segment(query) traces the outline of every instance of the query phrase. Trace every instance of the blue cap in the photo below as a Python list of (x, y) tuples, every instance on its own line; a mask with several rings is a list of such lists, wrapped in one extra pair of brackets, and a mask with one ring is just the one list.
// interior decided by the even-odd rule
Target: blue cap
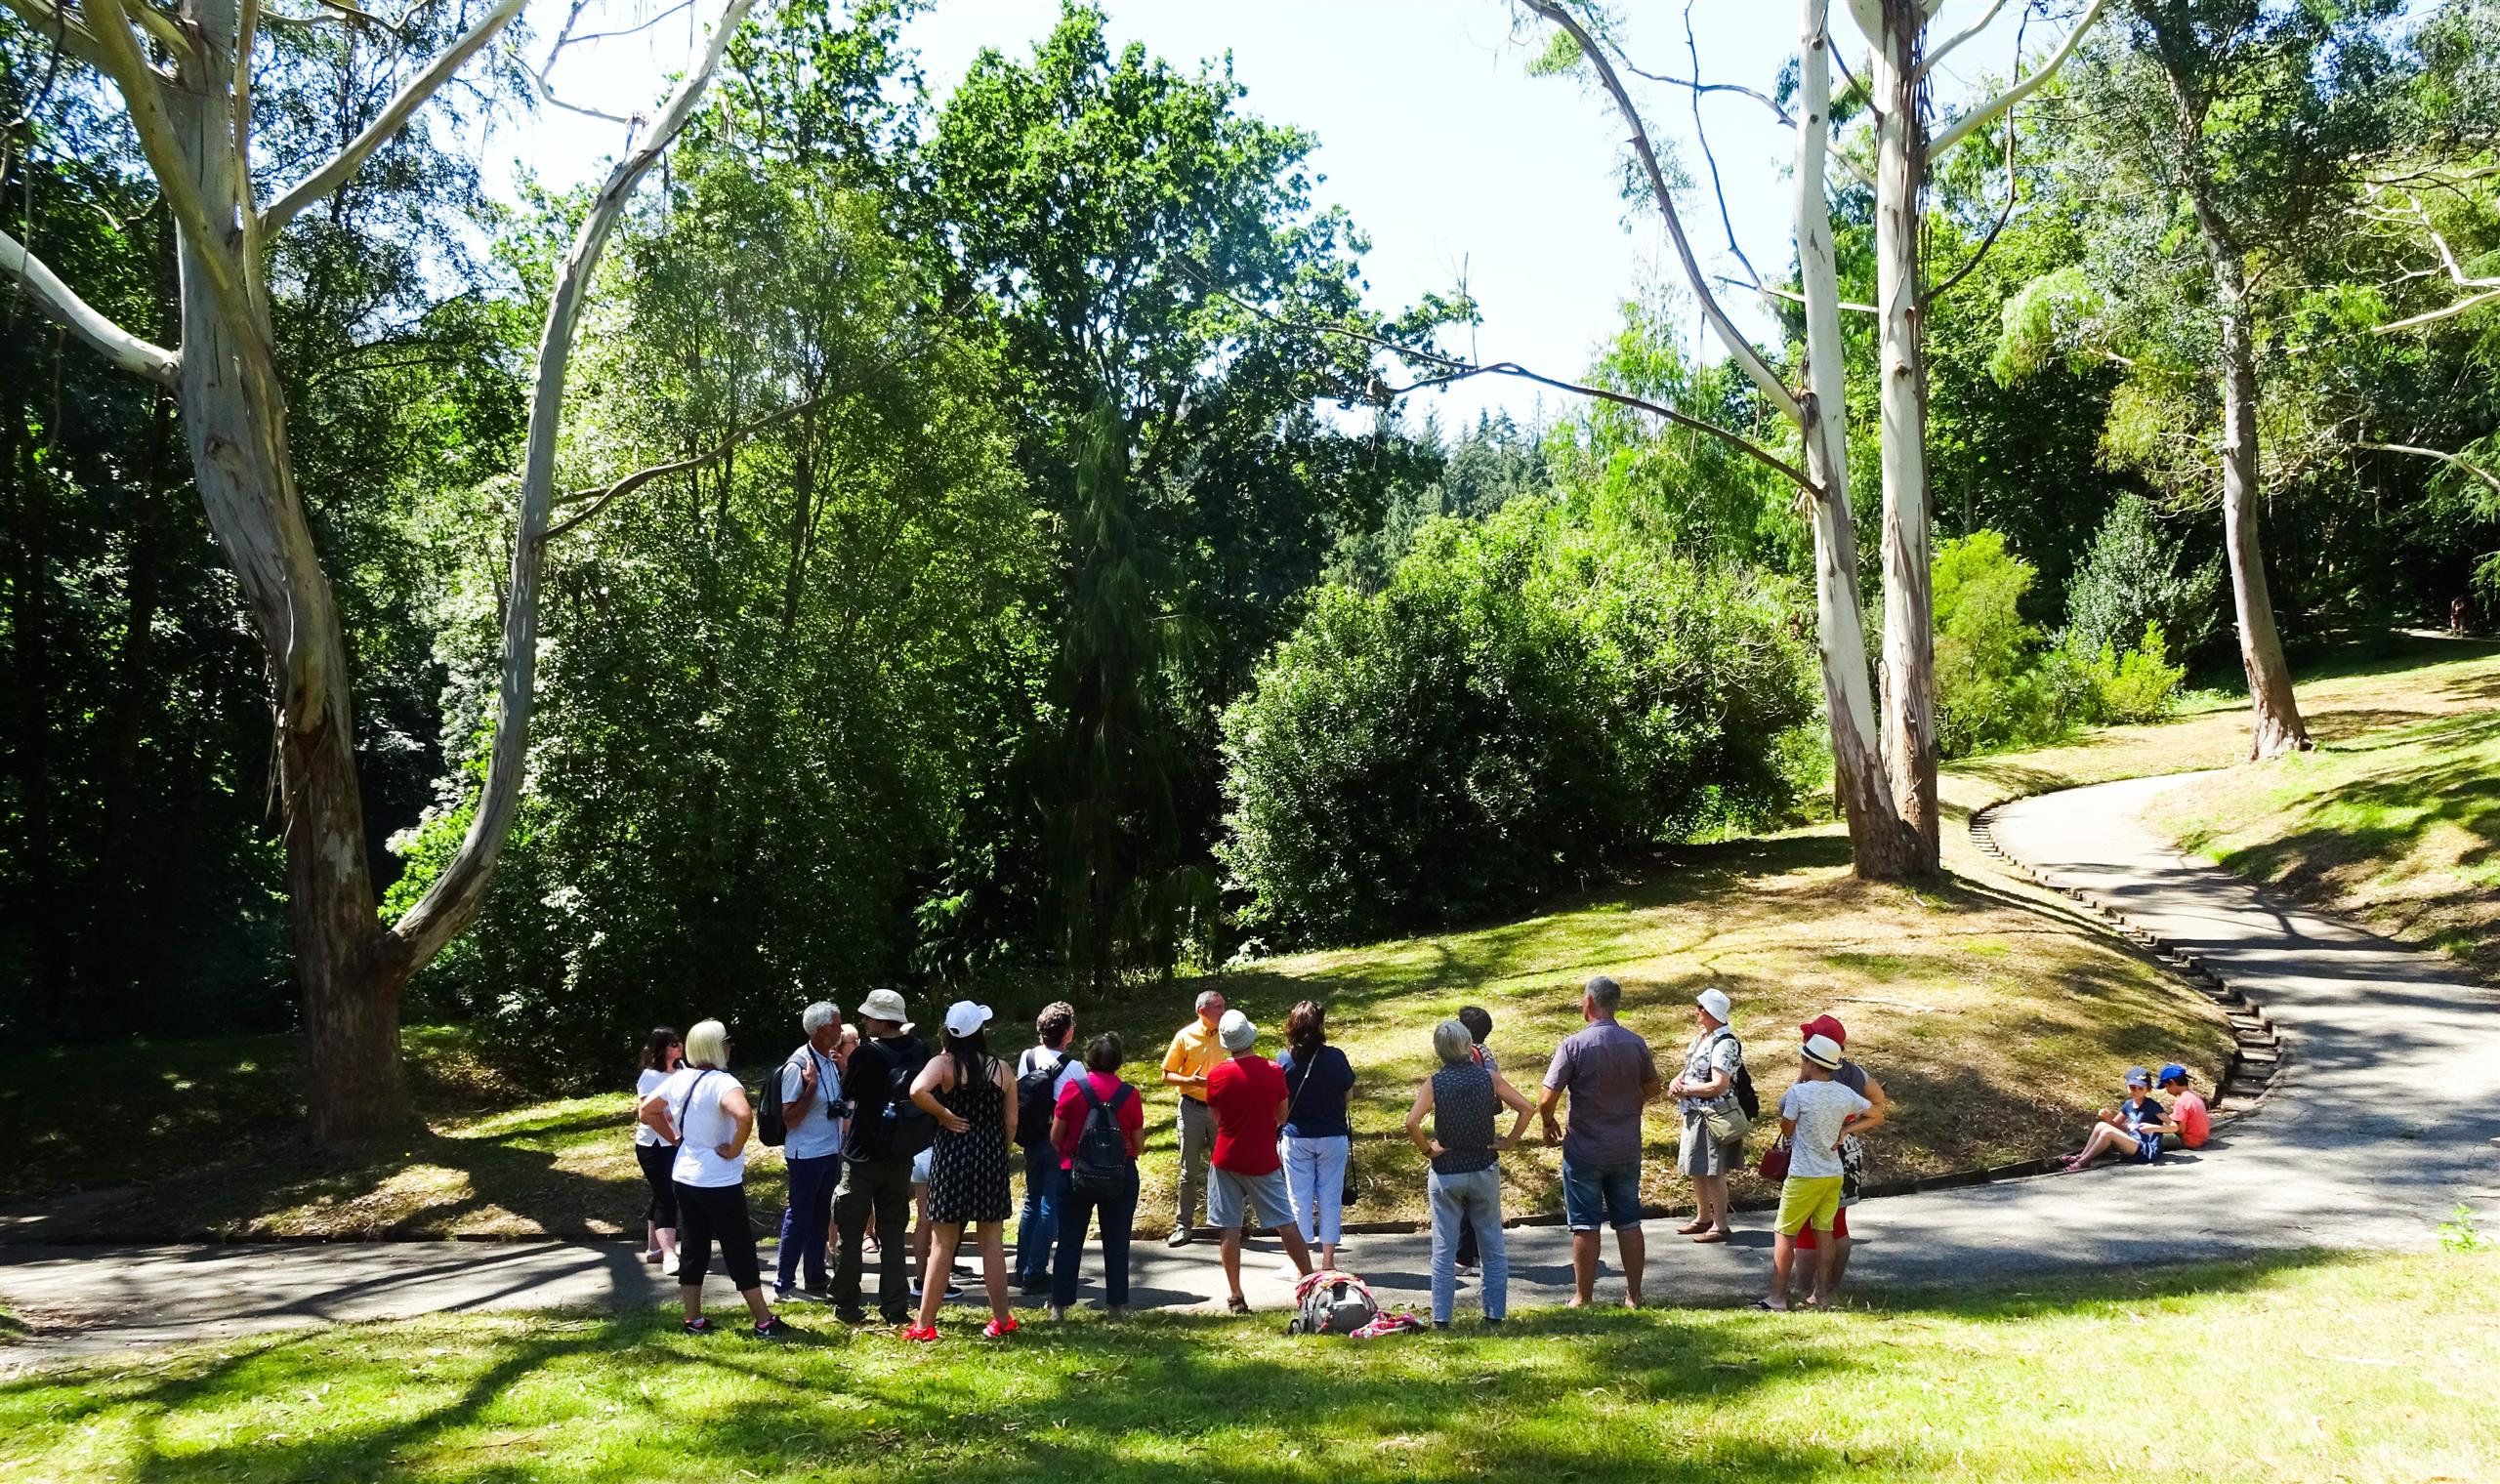
[(2125, 1075), (2125, 1085), (2129, 1087), (2149, 1087), (2152, 1081), (2146, 1069), (2141, 1066), (2130, 1067)]
[(2160, 1069), (2156, 1079), (2158, 1083), (2165, 1084), (2173, 1081), (2189, 1082), (2188, 1070), (2183, 1065), (2175, 1062), (2166, 1064)]

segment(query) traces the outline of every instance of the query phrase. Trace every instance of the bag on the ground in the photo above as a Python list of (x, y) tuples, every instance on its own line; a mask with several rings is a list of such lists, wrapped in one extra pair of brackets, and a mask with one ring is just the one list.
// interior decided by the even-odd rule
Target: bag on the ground
[(1428, 1328), (1427, 1321), (1420, 1315), (1403, 1309), (1383, 1311), (1348, 1337), (1354, 1340), (1371, 1340), (1403, 1333), (1421, 1332)]
[(883, 1053), (897, 1060), (888, 1076), (888, 1099), (880, 1117), (869, 1126), (861, 1158), (896, 1159), (914, 1157), (932, 1147), (937, 1127), (935, 1118), (917, 1105), (911, 1097), (911, 1086), (933, 1055), (924, 1042), (911, 1036), (901, 1048), (880, 1043)]
[(1117, 1111), (1132, 1093), (1130, 1087), (1123, 1082), (1106, 1102), (1093, 1086), (1090, 1076), (1082, 1076), (1076, 1081), (1089, 1106), (1073, 1149), (1068, 1174), (1072, 1190), (1099, 1199), (1109, 1199), (1125, 1187), (1132, 1163), (1117, 1121)]
[(1295, 1289), (1297, 1311), (1288, 1324), (1288, 1334), (1353, 1336), (1370, 1326), (1381, 1312), (1368, 1288), (1358, 1277), (1340, 1271), (1323, 1268), (1302, 1276)]
[(774, 1068), (767, 1077), (756, 1104), (756, 1131), (759, 1139), (764, 1145), (777, 1147), (784, 1145), (788, 1133), (782, 1088), (782, 1080), (786, 1064)]
[(1055, 1085), (1065, 1065), (1063, 1053), (1047, 1068), (1037, 1067), (1021, 1074), (1017, 1081), (1018, 1110), (1017, 1144), (1028, 1150), (1047, 1144), (1056, 1107)]

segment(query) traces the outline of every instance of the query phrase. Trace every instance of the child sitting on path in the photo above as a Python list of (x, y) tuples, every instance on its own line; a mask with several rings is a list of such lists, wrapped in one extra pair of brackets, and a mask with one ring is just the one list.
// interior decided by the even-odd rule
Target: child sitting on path
[(2089, 1167), (2106, 1153), (2123, 1153), (2138, 1163), (2157, 1163), (2162, 1151), (2162, 1126), (2167, 1122), (2163, 1105), (2150, 1094), (2151, 1075), (2145, 1067), (2130, 1067), (2125, 1075), (2127, 1097), (2116, 1110), (2103, 1109), (2083, 1150), (2062, 1161), (2062, 1172), (2072, 1173)]

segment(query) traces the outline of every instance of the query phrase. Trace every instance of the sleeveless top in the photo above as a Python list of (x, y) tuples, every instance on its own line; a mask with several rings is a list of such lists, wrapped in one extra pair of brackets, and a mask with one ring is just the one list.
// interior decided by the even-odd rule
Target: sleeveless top
[(1445, 1151), (1431, 1161), (1433, 1172), (1443, 1175), (1467, 1174), (1493, 1168), (1499, 1159), (1495, 1150), (1497, 1102), (1490, 1072), (1473, 1063), (1442, 1067), (1432, 1076), (1435, 1135)]

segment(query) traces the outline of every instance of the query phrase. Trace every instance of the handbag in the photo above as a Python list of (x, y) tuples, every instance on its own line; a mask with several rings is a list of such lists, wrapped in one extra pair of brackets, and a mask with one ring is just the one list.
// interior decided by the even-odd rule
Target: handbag
[(1758, 1167), (1758, 1174), (1765, 1181), (1776, 1183), (1784, 1181), (1788, 1176), (1790, 1165), (1790, 1150), (1786, 1140), (1775, 1141), (1765, 1150)]

